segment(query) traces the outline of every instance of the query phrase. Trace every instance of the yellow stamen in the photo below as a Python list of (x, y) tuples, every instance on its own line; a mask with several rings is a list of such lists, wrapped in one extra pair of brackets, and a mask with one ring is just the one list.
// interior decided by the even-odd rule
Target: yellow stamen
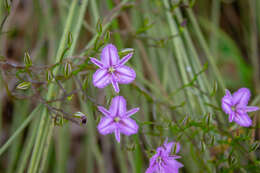
[(116, 70), (112, 67), (109, 67), (108, 71), (111, 73), (112, 73)]
[(117, 116), (114, 120), (115, 122), (119, 122), (120, 120), (119, 116), (118, 118)]

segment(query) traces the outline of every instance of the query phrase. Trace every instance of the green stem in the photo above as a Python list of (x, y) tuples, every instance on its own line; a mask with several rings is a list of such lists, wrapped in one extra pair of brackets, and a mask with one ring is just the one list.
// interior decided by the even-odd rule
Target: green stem
[(3, 153), (11, 144), (27, 126), (31, 121), (34, 117), (40, 108), (41, 107), (40, 105), (38, 106), (32, 111), (28, 117), (23, 123), (13, 134), (8, 140), (0, 149), (0, 155), (4, 154)]
[[(183, 47), (183, 43), (180, 36), (179, 37), (173, 38), (172, 41), (176, 55), (178, 66), (183, 84), (185, 84), (189, 82), (188, 77), (185, 66), (187, 57), (186, 53)], [(166, 15), (168, 24), (169, 24), (171, 35), (179, 35), (179, 33), (177, 25), (175, 21), (174, 19), (173, 21), (172, 15), (170, 11), (166, 10)], [(190, 104), (191, 108), (194, 108), (195, 106), (195, 102), (191, 101), (193, 100), (193, 98), (190, 92), (186, 92), (185, 90), (185, 92), (187, 96), (188, 103)], [(164, 5), (166, 9), (169, 9), (169, 4), (167, 0), (164, 0)]]
[(216, 56), (217, 56), (218, 39), (217, 36), (217, 29), (219, 26), (220, 9), (221, 4), (221, 0), (214, 0), (212, 3), (212, 13), (211, 20), (213, 24), (214, 27), (212, 27), (210, 39), (210, 48), (211, 52), (213, 52), (215, 57)]
[(34, 120), (30, 126), (29, 130), (29, 134), (24, 145), (24, 147), (22, 153), (20, 157), (19, 163), (16, 173), (23, 173), (26, 166), (27, 161), (29, 158), (31, 152), (30, 152), (33, 146), (33, 141), (35, 140), (37, 129), (38, 121), (40, 118), (40, 117), (35, 120)]
[(201, 31), (198, 23), (196, 19), (192, 10), (193, 9), (187, 8), (186, 9), (187, 12), (195, 33), (198, 38), (198, 41), (202, 47), (202, 48), (205, 52), (207, 58), (215, 76), (220, 85), (220, 87), (222, 90), (222, 92), (224, 92), (226, 87), (216, 64), (216, 62), (214, 58), (211, 53), (206, 41)]
[[(35, 144), (32, 155), (31, 160), (28, 171), (29, 173), (33, 173), (32, 171), (36, 169), (37, 168), (33, 168), (36, 166), (36, 160), (40, 146), (40, 142), (45, 142), (41, 140), (43, 135), (43, 131), (47, 129), (43, 127), (47, 127), (51, 124), (47, 124), (46, 125), (48, 116), (47, 118), (48, 112), (47, 114), (47, 109), (45, 108), (42, 114), (36, 139)], [(72, 25), (72, 20), (75, 12), (76, 4), (79, 2), (77, 1), (76, 0), (71, 2), (71, 6), (70, 7), (69, 12), (65, 26), (65, 27), (59, 46), (57, 53), (55, 62), (58, 63), (61, 59), (62, 58), (61, 56), (65, 47), (67, 38), (68, 38), (69, 31)], [(47, 95), (47, 100), (51, 99), (54, 93), (54, 84), (50, 84)], [(53, 75), (56, 76), (58, 72), (59, 68), (55, 68), (53, 72)]]
[[(14, 117), (15, 117), (11, 128), (13, 133), (16, 128), (20, 126), (20, 123), (24, 121), (26, 117), (27, 113), (28, 115), (28, 110), (29, 106), (28, 101), (24, 101), (20, 102), (21, 101), (15, 101), (14, 114), (13, 112)], [(10, 150), (8, 154), (9, 156), (8, 166), (7, 173), (12, 173), (16, 164), (20, 148), (21, 148), (22, 144), (22, 134), (19, 134), (15, 141), (10, 148)]]

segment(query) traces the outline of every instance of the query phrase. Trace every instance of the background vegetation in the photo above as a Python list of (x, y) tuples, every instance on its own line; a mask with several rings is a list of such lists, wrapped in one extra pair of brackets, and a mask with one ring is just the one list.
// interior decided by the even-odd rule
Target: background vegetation
[[(185, 166), (180, 171), (193, 173), (204, 172), (260, 172), (259, 127), (260, 123), (259, 112), (250, 114), (254, 124), (251, 128), (243, 128), (233, 123), (228, 123), (228, 116), (223, 113), (220, 106), (225, 87), (233, 91), (243, 87), (249, 87), (252, 93), (250, 105), (260, 106), (259, 49), (260, 15), (256, 15), (260, 9), (260, 0), (37, 0), (0, 0), (0, 7), (0, 119), (0, 172), (17, 173), (53, 172), (57, 173), (72, 172), (93, 172), (98, 173), (123, 172), (144, 172), (154, 151), (168, 137), (169, 141), (179, 141), (181, 145), (180, 160)], [(129, 108), (140, 107), (140, 111), (132, 117), (137, 121), (140, 128), (138, 134), (128, 137), (123, 137), (119, 145), (113, 135), (101, 136), (97, 131), (96, 127), (102, 115), (95, 109), (98, 104), (108, 107), (110, 100), (115, 94), (111, 86), (103, 90), (95, 89), (92, 83), (92, 76), (96, 68), (89, 60), (89, 56), (98, 58), (103, 46), (108, 43), (113, 43), (119, 50), (122, 57), (128, 47), (134, 49), (134, 57), (127, 63), (138, 73), (135, 82), (130, 85), (120, 85), (121, 93), (127, 100)], [(81, 112), (86, 115), (87, 123), (76, 117), (75, 112)]]

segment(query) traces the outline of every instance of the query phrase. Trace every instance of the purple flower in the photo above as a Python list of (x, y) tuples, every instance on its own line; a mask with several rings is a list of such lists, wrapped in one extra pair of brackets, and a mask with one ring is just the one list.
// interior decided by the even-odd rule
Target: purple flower
[(112, 99), (111, 107), (108, 110), (101, 106), (98, 106), (99, 111), (106, 116), (102, 117), (97, 127), (99, 131), (102, 135), (106, 135), (111, 133), (114, 132), (117, 141), (120, 142), (120, 133), (122, 133), (128, 136), (137, 133), (138, 129), (138, 126), (134, 120), (130, 118), (129, 117), (139, 111), (139, 108), (135, 108), (128, 111), (126, 109), (126, 100), (121, 96), (117, 96)]
[(132, 82), (135, 79), (136, 75), (135, 71), (131, 68), (127, 66), (123, 65), (132, 57), (133, 53), (130, 53), (121, 59), (119, 59), (119, 54), (118, 56), (117, 48), (112, 44), (107, 44), (103, 49), (101, 55), (101, 61), (98, 60), (94, 58), (91, 58), (91, 62), (98, 66), (100, 69), (97, 70), (93, 76), (93, 85), (99, 88), (103, 88), (107, 86), (108, 84), (112, 83), (113, 87), (118, 94), (119, 90), (120, 92), (118, 84), (128, 84)]
[(178, 173), (179, 168), (183, 167), (183, 164), (182, 164), (175, 159), (181, 158), (179, 157), (181, 156), (174, 155), (170, 155), (172, 147), (175, 148), (175, 153), (178, 153), (180, 149), (180, 144), (178, 143), (173, 142), (167, 143), (167, 141), (166, 139), (163, 146), (157, 148), (156, 153), (150, 160), (150, 164), (148, 169), (147, 169), (145, 173)]
[(235, 121), (235, 122), (241, 126), (248, 127), (252, 125), (252, 121), (248, 115), (247, 112), (250, 112), (257, 111), (259, 108), (255, 106), (247, 106), (248, 103), (250, 99), (250, 90), (246, 88), (241, 88), (232, 95), (231, 94), (229, 90), (226, 90), (226, 94), (222, 99), (222, 108), (225, 113), (229, 115), (229, 122)]

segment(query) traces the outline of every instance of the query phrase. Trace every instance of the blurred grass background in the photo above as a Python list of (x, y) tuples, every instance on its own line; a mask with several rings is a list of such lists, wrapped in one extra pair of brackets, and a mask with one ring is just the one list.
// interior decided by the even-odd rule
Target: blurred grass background
[[(181, 161), (184, 165), (180, 172), (260, 172), (259, 142), (260, 138), (259, 123), (259, 113), (251, 114), (255, 126), (247, 129), (228, 123), (227, 116), (220, 109), (220, 102), (226, 88), (234, 91), (242, 87), (250, 87), (252, 94), (251, 103), (259, 106), (259, 43), (260, 17), (258, 13), (260, 1), (255, 0), (109, 0), (1, 0), (0, 5), (0, 56), (14, 64), (23, 64), (24, 53), (28, 51), (34, 65), (45, 65), (59, 63), (65, 58), (72, 62), (73, 76), (65, 80), (60, 80), (61, 85), (69, 92), (78, 88), (79, 92), (53, 105), (71, 114), (80, 111), (87, 115), (87, 124), (79, 126), (70, 122), (53, 119), (52, 115), (41, 102), (24, 99), (15, 99), (12, 95), (21, 79), (17, 71), (5, 64), (1, 63), (0, 93), (0, 173), (45, 172), (63, 173), (68, 172), (122, 173), (129, 172), (144, 172), (155, 149), (167, 138), (181, 143)], [(101, 136), (96, 128), (101, 115), (96, 108), (96, 103), (108, 107), (110, 100), (115, 94), (110, 86), (103, 90), (92, 87), (92, 76), (95, 68), (87, 61), (90, 56), (99, 58), (100, 51), (106, 43), (113, 43), (121, 51), (126, 48), (134, 48), (135, 54), (127, 64), (136, 70), (137, 78), (132, 85), (120, 85), (120, 94), (127, 99), (128, 108), (140, 107), (141, 109), (133, 118), (138, 122), (140, 129), (138, 134), (128, 137), (124, 136), (121, 143), (117, 144), (113, 135)], [(48, 100), (58, 98), (63, 94), (55, 82), (41, 88), (42, 96)], [(54, 76), (62, 76), (62, 64), (53, 70)], [(38, 74), (39, 81), (46, 80), (43, 74)], [(26, 95), (31, 95), (31, 90), (20, 92)], [(70, 34), (72, 38), (72, 44), (67, 44)], [(76, 57), (84, 58), (82, 64)], [(110, 32), (109, 41), (107, 37)]]

